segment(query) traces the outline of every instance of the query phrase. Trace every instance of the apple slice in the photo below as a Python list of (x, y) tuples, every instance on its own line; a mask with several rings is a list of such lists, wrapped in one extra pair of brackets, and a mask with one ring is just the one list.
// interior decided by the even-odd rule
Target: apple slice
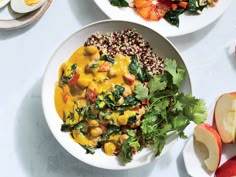
[(226, 93), (220, 96), (217, 101), (215, 107), (214, 114), (214, 118), (216, 125), (218, 131), (220, 135), (223, 142), (226, 143), (234, 143), (236, 138), (236, 92), (232, 92), (230, 93)]
[(195, 140), (205, 145), (208, 151), (208, 158), (204, 160), (204, 162), (208, 170), (213, 172), (214, 171), (217, 169), (220, 163), (222, 150), (222, 144), (221, 139), (219, 135), (215, 129), (210, 125), (206, 123), (203, 123), (198, 125), (194, 128), (194, 132)]
[(236, 156), (228, 160), (223, 164), (216, 170), (215, 177), (235, 177), (236, 175)]

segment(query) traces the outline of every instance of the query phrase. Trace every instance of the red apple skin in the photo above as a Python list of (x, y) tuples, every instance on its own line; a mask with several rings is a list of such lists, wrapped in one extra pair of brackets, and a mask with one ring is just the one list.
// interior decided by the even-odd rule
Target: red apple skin
[(232, 158), (228, 160), (217, 169), (215, 173), (215, 177), (231, 177), (236, 176), (236, 156), (232, 157)]
[[(202, 124), (197, 125), (194, 130), (195, 140), (205, 144), (209, 152), (209, 156), (213, 151), (214, 149), (214, 152), (217, 152), (212, 155), (216, 157), (208, 157), (211, 158), (215, 158), (214, 160), (209, 163), (209, 161), (211, 160), (207, 159), (204, 161), (206, 166), (207, 166), (207, 169), (212, 172), (216, 171), (220, 163), (222, 151), (222, 142), (220, 137), (217, 131), (210, 125), (206, 123), (202, 123)], [(217, 162), (217, 163), (214, 162), (218, 161)], [(213, 165), (211, 164), (214, 163)], [(207, 139), (204, 139), (205, 138)], [(212, 147), (209, 147), (210, 146)]]
[[(222, 140), (222, 142), (226, 144), (233, 143), (236, 141), (236, 107), (234, 108), (230, 108), (227, 110), (226, 110), (220, 106), (219, 106), (221, 101), (222, 103), (223, 98), (228, 96), (228, 100), (229, 98), (231, 101), (236, 103), (236, 92), (229, 92), (231, 93), (226, 93), (221, 95), (217, 100), (216, 105), (215, 103), (214, 116), (214, 122)], [(231, 124), (232, 129), (230, 133), (229, 131), (229, 127), (225, 128), (223, 126), (223, 122), (222, 124), (223, 118), (225, 122), (229, 122), (229, 117), (228, 117), (217, 115), (217, 109), (220, 111), (225, 111), (229, 114), (231, 113), (234, 117), (235, 120), (233, 122), (235, 123), (231, 123), (232, 125)], [(223, 104), (225, 106), (229, 100)], [(220, 110), (221, 109), (223, 110)]]

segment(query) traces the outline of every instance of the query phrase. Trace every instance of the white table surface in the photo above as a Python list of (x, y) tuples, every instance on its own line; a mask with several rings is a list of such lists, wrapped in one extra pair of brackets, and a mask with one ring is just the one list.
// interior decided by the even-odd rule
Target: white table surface
[[(55, 49), (70, 35), (79, 29), (83, 26), (95, 21), (102, 20), (107, 18), (96, 6), (92, 0), (55, 0), (45, 15), (37, 23), (22, 29), (11, 31), (0, 31), (0, 74), (1, 78), (0, 91), (0, 116), (1, 120), (0, 129), (0, 176), (5, 177), (112, 177), (179, 177), (188, 177), (183, 161), (182, 152), (186, 140), (179, 140), (172, 150), (157, 161), (140, 168), (124, 171), (109, 171), (92, 167), (76, 159), (67, 152), (60, 146), (51, 133), (46, 123), (43, 113), (41, 102), (41, 91), (42, 77), (46, 66)], [(236, 57), (234, 53), (234, 46), (236, 43), (236, 1), (233, 0), (232, 5), (219, 20), (199, 31), (180, 37), (170, 38), (182, 54), (189, 70), (193, 88), (193, 93), (196, 97), (205, 99), (207, 105), (210, 105), (219, 94), (231, 91), (236, 91)]]

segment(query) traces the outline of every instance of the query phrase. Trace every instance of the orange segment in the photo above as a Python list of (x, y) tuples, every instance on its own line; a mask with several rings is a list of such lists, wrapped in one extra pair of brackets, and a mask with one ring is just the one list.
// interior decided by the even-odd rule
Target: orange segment
[(134, 0), (134, 7), (138, 14), (146, 20), (154, 21), (158, 21), (159, 20), (164, 16), (166, 12), (170, 10), (171, 8), (172, 1), (170, 0)]

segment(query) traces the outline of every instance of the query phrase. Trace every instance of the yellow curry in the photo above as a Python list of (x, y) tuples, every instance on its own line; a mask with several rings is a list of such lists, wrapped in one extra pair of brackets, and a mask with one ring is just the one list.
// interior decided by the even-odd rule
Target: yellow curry
[(67, 129), (71, 132), (73, 139), (88, 151), (101, 146), (107, 155), (112, 155), (117, 153), (118, 149), (124, 141), (129, 138), (129, 136), (126, 131), (121, 131), (126, 127), (130, 127), (134, 128), (140, 126), (140, 118), (145, 112), (144, 107), (138, 106), (138, 107), (134, 104), (136, 100), (131, 96), (133, 93), (135, 85), (140, 84), (140, 82), (136, 80), (134, 75), (130, 74), (128, 68), (131, 62), (131, 58), (129, 56), (117, 55), (113, 59), (105, 55), (100, 56), (100, 52), (96, 47), (92, 46), (83, 47), (82, 45), (65, 63), (63, 63), (59, 70), (59, 80), (55, 89), (55, 105), (57, 112), (64, 122), (63, 130)]

